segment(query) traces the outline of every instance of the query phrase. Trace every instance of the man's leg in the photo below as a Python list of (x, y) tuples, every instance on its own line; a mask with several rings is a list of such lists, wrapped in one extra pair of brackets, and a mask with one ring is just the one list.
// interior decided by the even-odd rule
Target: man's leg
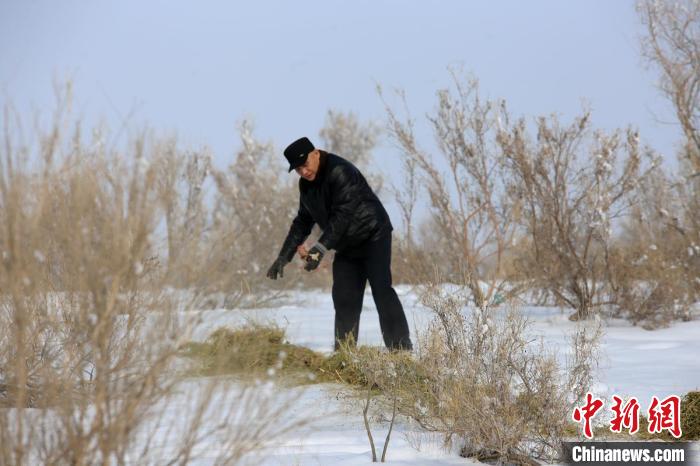
[(365, 259), (365, 269), (379, 316), (381, 329), (386, 346), (391, 349), (412, 349), (408, 326), (403, 307), (392, 285), (391, 266), (391, 233), (379, 240), (370, 242), (367, 249), (368, 253)]
[(336, 253), (333, 263), (333, 278), (332, 295), (335, 311), (335, 349), (339, 349), (339, 342), (349, 336), (353, 337), (355, 343), (357, 343), (359, 332), (360, 315), (362, 308), (366, 278), (362, 261), (345, 257)]

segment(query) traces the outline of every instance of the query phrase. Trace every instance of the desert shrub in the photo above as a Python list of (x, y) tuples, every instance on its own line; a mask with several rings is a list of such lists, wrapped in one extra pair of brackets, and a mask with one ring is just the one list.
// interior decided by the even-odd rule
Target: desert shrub
[(427, 236), (419, 234), (417, 239), (415, 234), (414, 215), (417, 205), (419, 190), (421, 185), (416, 168), (416, 161), (411, 157), (403, 157), (402, 162), (404, 169), (404, 183), (398, 187), (392, 185), (391, 190), (399, 208), (403, 228), (399, 230), (396, 222), (394, 222), (397, 231), (396, 240), (392, 243), (394, 249), (392, 267), (392, 272), (397, 282), (411, 284), (421, 284), (434, 275), (434, 262), (429, 259), (433, 251), (425, 248), (419, 239)]
[[(591, 310), (615, 303), (615, 297), (610, 288), (611, 262), (613, 231), (627, 210), (640, 181), (655, 167), (655, 161), (646, 166), (643, 160), (652, 154), (640, 150), (637, 136), (632, 130), (607, 134), (592, 129), (589, 114), (584, 114), (568, 126), (561, 125), (555, 117), (536, 119), (537, 136), (528, 136), (529, 127), (524, 118), (513, 122), (504, 102), (481, 99), (477, 80), (465, 80), (453, 73), (453, 86), (438, 91), (437, 110), (427, 117), (435, 136), (437, 150), (431, 151), (421, 146), (414, 133), (415, 122), (409, 115), (402, 119), (387, 103), (390, 134), (401, 150), (407, 182), (405, 188), (395, 193), (405, 228), (399, 265), (406, 275), (413, 273), (414, 281), (429, 281), (436, 270), (450, 282), (468, 284), (477, 307), (486, 308), (496, 295), (508, 297), (526, 289), (550, 293), (558, 303), (576, 309), (575, 318), (587, 317)], [(428, 193), (430, 216), (416, 228), (413, 218), (418, 193), (423, 190)], [(427, 254), (421, 253), (421, 248), (428, 246)]]
[[(700, 6), (696, 0), (677, 0), (666, 2), (656, 2), (652, 0), (639, 0), (636, 6), (646, 33), (642, 38), (643, 54), (650, 64), (656, 68), (660, 75), (659, 86), (662, 93), (673, 106), (683, 137), (679, 160), (687, 175), (683, 181), (696, 195), (699, 185), (698, 176), (700, 169), (700, 87), (698, 83), (698, 68), (700, 60), (696, 44), (700, 41)], [(692, 216), (688, 218), (697, 227), (698, 216)]]
[(419, 285), (425, 282), (426, 278), (434, 276), (435, 270), (435, 264), (431, 264), (430, 256), (431, 252), (422, 247), (420, 243), (416, 243), (408, 237), (403, 235), (398, 235), (392, 243), (393, 250), (392, 257), (392, 275), (396, 283), (415, 285)]
[[(207, 435), (221, 435), (219, 463), (229, 465), (260, 446), (262, 442), (289, 427), (288, 423), (271, 422), (272, 416), (284, 410), (284, 403), (270, 403), (269, 393), (243, 385), (232, 387), (214, 378), (193, 383), (186, 409), (165, 433), (161, 428), (175, 408), (183, 381), (177, 368), (178, 346), (185, 342), (198, 316), (175, 315), (165, 293), (168, 275), (152, 257), (159, 248), (158, 226), (164, 223), (162, 204), (164, 194), (158, 187), (158, 145), (143, 135), (121, 147), (104, 145), (105, 132), (96, 131), (86, 140), (61, 103), (50, 128), (38, 131), (26, 144), (16, 141), (8, 118), (0, 153), (0, 430), (0, 464), (123, 464), (137, 458), (140, 464), (185, 464), (196, 458), (197, 450)], [(256, 412), (256, 428), (246, 430), (240, 423), (230, 422)], [(152, 440), (156, 434), (167, 448), (155, 448)], [(214, 414), (211, 406), (221, 403)]]
[[(520, 206), (525, 236), (518, 251), (515, 263), (521, 270), (521, 275), (531, 277), (531, 288), (548, 290), (558, 301), (576, 310), (572, 318), (587, 318), (591, 312), (613, 305), (616, 298), (610, 286), (611, 282), (614, 231), (628, 212), (634, 193), (643, 179), (652, 173), (657, 163), (651, 154), (640, 149), (637, 134), (631, 130), (607, 134), (592, 130), (590, 116), (587, 112), (568, 125), (561, 125), (556, 117), (537, 119), (537, 137), (529, 136), (526, 122), (522, 119), (512, 124), (504, 114), (498, 137), (510, 181), (509, 192)], [(648, 168), (644, 163), (645, 155), (651, 160)]]
[(244, 122), (240, 127), (241, 148), (236, 154), (234, 162), (224, 171), (216, 170), (212, 171), (217, 190), (214, 202), (212, 223), (208, 239), (209, 246), (206, 262), (215, 273), (214, 277), (207, 277), (208, 286), (231, 293), (248, 294), (269, 288), (279, 288), (281, 284), (265, 279), (265, 272), (276, 256), (281, 242), (280, 236), (286, 232), (298, 206), (291, 178), (285, 180), (282, 176), (287, 175), (279, 156), (270, 142), (261, 142), (254, 137), (252, 127)]
[(700, 5), (694, 0), (677, 0), (666, 2), (639, 0), (636, 5), (645, 33), (641, 38), (642, 52), (650, 65), (659, 72), (659, 90), (673, 107), (678, 125), (683, 134), (677, 149), (678, 170), (646, 186), (638, 202), (639, 208), (628, 226), (634, 238), (628, 252), (634, 267), (633, 273), (645, 284), (633, 284), (624, 311), (635, 320), (650, 328), (666, 325), (671, 319), (690, 319), (689, 306), (700, 297), (700, 90), (697, 77), (700, 60), (696, 45), (700, 39)]
[(697, 276), (700, 266), (700, 246), (695, 244), (679, 217), (684, 209), (683, 202), (674, 187), (672, 177), (658, 168), (656, 176), (641, 180), (639, 189), (634, 193), (634, 202), (613, 249), (612, 261), (611, 287), (617, 298), (617, 314), (650, 329), (668, 325), (673, 320), (687, 320), (691, 318), (690, 307), (696, 300), (700, 290), (700, 280)]
[[(518, 213), (513, 204), (506, 202), (505, 177), (495, 141), (496, 131), (494, 113), (496, 108), (495, 103), (481, 99), (477, 80), (471, 79), (466, 81), (453, 71), (452, 85), (437, 92), (437, 109), (427, 117), (437, 145), (435, 150), (427, 149), (417, 138), (414, 130), (415, 122), (409, 114), (401, 115), (386, 102), (390, 135), (401, 151), (408, 185), (395, 195), (401, 209), (405, 230), (402, 254), (406, 254), (406, 266), (413, 268), (413, 281), (424, 281), (434, 278), (435, 266), (439, 265), (438, 271), (448, 281), (468, 284), (477, 307), (486, 308), (496, 294), (515, 294), (516, 290), (511, 289), (503, 269), (505, 255), (516, 236)], [(422, 230), (414, 227), (413, 215), (416, 198), (424, 190), (429, 196), (429, 216)], [(405, 95), (399, 95), (407, 108)]]
[(380, 195), (384, 183), (381, 174), (371, 166), (374, 162), (373, 153), (380, 139), (381, 133), (380, 127), (372, 122), (363, 123), (352, 111), (347, 113), (336, 110), (328, 110), (323, 128), (318, 132), (324, 149), (349, 160), (354, 164), (364, 173), (369, 184), (376, 193)]
[[(497, 295), (506, 298), (527, 290), (528, 296), (542, 303), (575, 309), (571, 319), (587, 318), (592, 312), (614, 312), (650, 329), (676, 318), (689, 318), (688, 305), (697, 297), (700, 241), (695, 233), (690, 206), (695, 204), (690, 183), (676, 183), (659, 167), (659, 158), (651, 149), (640, 146), (638, 133), (631, 129), (606, 132), (595, 130), (587, 111), (568, 124), (560, 123), (556, 117), (539, 117), (532, 124), (524, 118), (512, 119), (505, 102), (482, 100), (476, 80), (463, 80), (454, 73), (451, 87), (439, 90), (436, 111), (427, 118), (436, 140), (434, 151), (424, 146), (415, 136), (416, 121), (408, 115), (403, 118), (387, 103), (390, 135), (401, 151), (405, 184), (393, 191), (400, 209), (404, 229), (396, 245), (395, 267), (398, 280), (414, 284), (433, 280), (436, 272), (453, 283), (467, 283), (478, 307), (487, 307)], [(429, 216), (419, 223), (413, 218), (421, 192), (428, 193)], [(639, 248), (658, 245), (657, 260), (641, 263), (653, 255)], [(668, 192), (650, 204), (654, 186), (661, 186)], [(640, 223), (639, 211), (654, 207), (656, 214)]]
[(156, 161), (157, 175), (156, 179), (158, 198), (164, 215), (167, 249), (163, 255), (166, 259), (167, 282), (177, 288), (201, 287), (203, 271), (208, 267), (201, 262), (205, 244), (204, 237), (209, 219), (209, 210), (205, 202), (206, 186), (212, 167), (212, 156), (207, 150), (183, 152), (178, 146), (175, 137), (161, 142), (154, 149), (159, 156)]
[(463, 455), (485, 460), (531, 464), (537, 459), (555, 459), (560, 453), (561, 441), (567, 431), (571, 406), (589, 389), (595, 365), (595, 351), (600, 329), (589, 330), (582, 326), (572, 342), (571, 358), (565, 365), (557, 361), (554, 353), (533, 342), (528, 334), (528, 325), (519, 312), (514, 308), (488, 314), (470, 305), (468, 288), (446, 290), (441, 287), (430, 287), (423, 296), (423, 303), (434, 312), (436, 317), (426, 333), (420, 336), (416, 359), (401, 353), (354, 354), (353, 361), (370, 380), (383, 390), (385, 407), (389, 410), (395, 401), (397, 412), (418, 422), (424, 429), (443, 434), (446, 444), (456, 446)]

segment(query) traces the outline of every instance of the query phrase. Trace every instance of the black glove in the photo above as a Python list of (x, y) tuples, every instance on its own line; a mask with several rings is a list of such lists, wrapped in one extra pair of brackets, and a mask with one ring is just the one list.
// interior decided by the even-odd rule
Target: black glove
[(316, 269), (319, 265), (325, 253), (317, 246), (313, 246), (309, 251), (306, 257), (306, 263), (304, 267), (305, 271), (312, 271)]
[(269, 269), (267, 273), (267, 277), (276, 281), (278, 274), (281, 279), (283, 276), (283, 269), (287, 262), (283, 257), (278, 257)]

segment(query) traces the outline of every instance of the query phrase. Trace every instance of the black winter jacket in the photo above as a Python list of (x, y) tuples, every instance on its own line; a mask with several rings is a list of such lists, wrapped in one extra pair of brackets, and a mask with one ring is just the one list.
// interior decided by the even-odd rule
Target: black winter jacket
[(280, 253), (288, 262), (292, 260), (297, 248), (308, 236), (315, 222), (324, 231), (318, 241), (328, 250), (334, 249), (339, 253), (352, 254), (353, 249), (360, 247), (365, 241), (378, 239), (393, 230), (388, 214), (360, 171), (350, 162), (336, 155), (321, 151), (320, 165), (315, 179), (311, 181), (299, 178), (300, 203), (297, 215), (293, 221)]

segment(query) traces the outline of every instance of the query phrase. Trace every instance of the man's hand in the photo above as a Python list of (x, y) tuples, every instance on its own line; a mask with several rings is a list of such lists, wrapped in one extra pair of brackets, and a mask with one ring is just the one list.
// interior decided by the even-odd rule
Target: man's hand
[(287, 262), (282, 257), (278, 257), (269, 269), (267, 273), (267, 277), (271, 279), (276, 280), (279, 274), (280, 279), (283, 277), (283, 269)]
[(312, 271), (316, 269), (319, 265), (325, 253), (317, 246), (313, 246), (308, 252), (305, 259), (306, 261), (304, 268), (307, 271)]
[(309, 251), (306, 248), (303, 244), (297, 247), (297, 252), (300, 258), (305, 261)]

